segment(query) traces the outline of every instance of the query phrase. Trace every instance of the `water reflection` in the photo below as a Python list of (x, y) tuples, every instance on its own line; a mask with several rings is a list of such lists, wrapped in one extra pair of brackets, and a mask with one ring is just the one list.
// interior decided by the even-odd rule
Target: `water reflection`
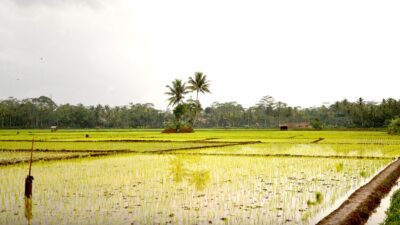
[(32, 198), (24, 197), (25, 205), (24, 203), (25, 207), (25, 211), (24, 212), (26, 220), (27, 218), (28, 224), (29, 225), (33, 224), (32, 223), (33, 214), (32, 211)]
[(200, 191), (204, 190), (208, 183), (210, 179), (210, 172), (206, 170), (201, 170), (203, 171), (198, 170), (200, 171), (193, 171), (188, 179), (189, 179), (190, 183), (195, 185), (196, 190), (200, 190)]
[[(170, 175), (175, 183), (180, 183), (186, 180), (189, 184), (194, 185), (196, 190), (201, 191), (205, 189), (210, 180), (210, 171), (203, 169), (199, 169), (201, 161), (201, 156), (190, 156), (178, 155), (169, 161), (170, 165)], [(193, 167), (198, 167), (194, 170)]]
[(178, 183), (182, 182), (185, 176), (189, 173), (189, 169), (187, 167), (186, 169), (185, 161), (179, 157), (175, 157), (174, 159), (170, 160), (170, 173), (174, 181)]

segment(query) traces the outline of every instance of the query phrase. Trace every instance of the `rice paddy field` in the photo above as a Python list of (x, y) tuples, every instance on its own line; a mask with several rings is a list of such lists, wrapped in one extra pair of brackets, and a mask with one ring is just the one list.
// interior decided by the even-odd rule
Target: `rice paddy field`
[[(314, 224), (333, 210), (353, 192), (371, 179), (400, 155), (400, 137), (377, 131), (284, 131), (262, 130), (200, 130), (190, 134), (163, 134), (158, 130), (61, 130), (52, 133), (46, 130), (2, 130), (0, 136), (0, 224)], [(24, 198), (24, 180), (28, 172), (32, 138), (35, 139), (33, 155), (33, 195), (31, 199)]]

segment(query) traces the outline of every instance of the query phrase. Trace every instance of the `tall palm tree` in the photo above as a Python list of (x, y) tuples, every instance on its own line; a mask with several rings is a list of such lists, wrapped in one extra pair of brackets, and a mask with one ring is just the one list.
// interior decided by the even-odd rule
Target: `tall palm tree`
[(172, 82), (172, 86), (169, 85), (165, 86), (169, 89), (165, 94), (171, 97), (169, 99), (168, 97), (169, 105), (173, 105), (171, 106), (177, 105), (183, 101), (184, 95), (188, 93), (188, 91), (185, 83), (178, 79), (176, 79)]
[(200, 103), (198, 97), (199, 93), (203, 93), (203, 94), (207, 93), (211, 93), (209, 89), (210, 85), (209, 81), (207, 80), (207, 76), (201, 72), (195, 72), (194, 77), (195, 78), (189, 77), (188, 83), (189, 83), (188, 89), (192, 92), (196, 92), (196, 103), (197, 105), (195, 113), (193, 120), (193, 125), (195, 124), (197, 116), (201, 108)]
[(206, 75), (201, 72), (195, 72), (194, 77), (195, 78), (189, 77), (189, 82), (188, 80), (189, 85), (188, 87), (190, 91), (195, 92), (196, 92), (196, 101), (198, 101), (198, 98), (199, 92), (204, 94), (205, 93), (211, 93), (209, 89), (210, 85)]

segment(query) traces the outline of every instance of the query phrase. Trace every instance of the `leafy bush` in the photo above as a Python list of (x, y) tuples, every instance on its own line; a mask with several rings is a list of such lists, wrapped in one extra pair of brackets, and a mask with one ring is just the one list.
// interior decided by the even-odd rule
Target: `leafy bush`
[(400, 134), (400, 118), (395, 118), (397, 119), (392, 119), (388, 127), (388, 133), (391, 134)]
[(315, 195), (315, 201), (309, 200), (308, 199), (307, 204), (309, 207), (314, 205), (321, 204), (323, 200), (323, 196), (321, 192), (316, 192)]
[(340, 163), (336, 165), (336, 171), (339, 172), (343, 171), (343, 167), (344, 167), (343, 163)]
[(164, 133), (177, 133), (177, 130), (175, 129), (170, 128), (166, 128), (161, 132)]
[(193, 128), (189, 126), (185, 126), (181, 127), (178, 131), (180, 133), (190, 133), (194, 132)]
[(323, 126), (322, 125), (321, 121), (318, 119), (314, 119), (311, 123), (311, 125), (314, 129), (319, 130), (321, 130)]
[(170, 121), (165, 124), (165, 129), (161, 132), (164, 133), (191, 133), (193, 132), (193, 128), (192, 127), (188, 122), (186, 122), (179, 120), (173, 120), (175, 121)]

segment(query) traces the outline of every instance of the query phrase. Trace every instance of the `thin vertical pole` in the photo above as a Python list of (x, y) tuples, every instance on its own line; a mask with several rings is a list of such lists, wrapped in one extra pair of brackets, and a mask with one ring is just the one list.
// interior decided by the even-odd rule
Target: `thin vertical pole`
[(32, 140), (31, 150), (30, 161), (29, 172), (29, 176), (31, 176), (31, 169), (32, 165), (33, 155), (34, 141), (34, 137)]

